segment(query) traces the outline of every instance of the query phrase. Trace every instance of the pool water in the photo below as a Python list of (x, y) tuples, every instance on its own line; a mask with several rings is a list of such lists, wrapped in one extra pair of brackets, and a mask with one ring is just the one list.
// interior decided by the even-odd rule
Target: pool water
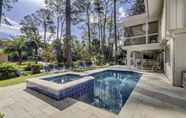
[(75, 80), (80, 79), (80, 76), (79, 75), (67, 74), (69, 75), (56, 76), (58, 77), (45, 78), (44, 80), (53, 82), (59, 84), (64, 84), (68, 82), (74, 81)]
[(138, 82), (141, 75), (139, 73), (123, 71), (105, 71), (103, 72), (97, 73), (90, 76), (96, 77), (95, 78), (94, 83), (92, 89), (89, 90), (86, 95), (81, 96), (79, 99), (80, 100), (92, 105), (106, 110), (114, 113), (117, 114), (119, 113), (121, 109), (124, 105)]

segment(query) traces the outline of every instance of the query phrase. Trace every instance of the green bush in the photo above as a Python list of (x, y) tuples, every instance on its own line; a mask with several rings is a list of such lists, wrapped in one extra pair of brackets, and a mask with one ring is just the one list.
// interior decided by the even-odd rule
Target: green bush
[(106, 63), (106, 62), (103, 56), (99, 55), (96, 57), (95, 63), (96, 65), (101, 66), (105, 65)]
[(4, 118), (5, 115), (4, 114), (0, 112), (0, 118)]
[(48, 67), (51, 69), (55, 67), (57, 65), (52, 63), (51, 63), (47, 65), (49, 66)]
[(73, 61), (73, 66), (74, 68), (78, 68), (80, 65), (81, 61), (75, 61), (74, 63)]
[(41, 69), (43, 68), (43, 65), (39, 64), (32, 64), (31, 67), (32, 74), (37, 74), (41, 73)]
[(0, 63), (0, 80), (12, 78), (17, 76), (16, 72), (18, 71), (16, 67), (14, 65), (6, 63)]
[(33, 64), (31, 63), (27, 63), (25, 64), (26, 66), (24, 68), (25, 71), (31, 71), (31, 68)]
[(57, 66), (60, 67), (64, 67), (64, 63), (58, 63)]

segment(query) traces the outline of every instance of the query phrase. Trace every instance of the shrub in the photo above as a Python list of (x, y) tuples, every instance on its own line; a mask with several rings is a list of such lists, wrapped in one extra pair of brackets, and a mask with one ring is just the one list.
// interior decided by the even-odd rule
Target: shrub
[(5, 115), (4, 114), (0, 112), (0, 118), (4, 118)]
[(32, 64), (31, 67), (32, 74), (37, 74), (41, 73), (41, 69), (43, 68), (43, 65), (39, 64)]
[(101, 66), (105, 65), (106, 64), (103, 56), (99, 55), (96, 57), (95, 63), (96, 65)]
[(64, 67), (64, 63), (58, 63), (57, 66), (60, 67)]
[(26, 65), (24, 68), (25, 71), (31, 71), (32, 63), (28, 63), (24, 64)]
[(6, 63), (0, 63), (0, 80), (12, 78), (17, 76), (17, 71), (18, 71), (16, 67), (13, 65)]
[(51, 63), (47, 65), (49, 66), (48, 67), (51, 69), (55, 67), (56, 65)]
[(73, 66), (74, 68), (78, 68), (80, 65), (81, 61), (75, 61), (74, 63), (73, 61)]

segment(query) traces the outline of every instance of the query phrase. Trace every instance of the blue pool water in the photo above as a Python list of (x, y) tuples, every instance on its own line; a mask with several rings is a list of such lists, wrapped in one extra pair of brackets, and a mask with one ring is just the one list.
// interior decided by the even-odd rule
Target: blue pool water
[(105, 71), (103, 72), (98, 73), (91, 75), (96, 78), (95, 79), (92, 85), (94, 87), (90, 87), (89, 91), (84, 95), (78, 99), (87, 103), (106, 110), (114, 113), (117, 114), (119, 113), (121, 109), (124, 105), (135, 87), (141, 75), (139, 73), (123, 71)]
[(64, 84), (71, 81), (75, 80), (80, 79), (80, 76), (79, 75), (67, 74), (69, 75), (65, 75), (54, 77), (48, 78), (44, 78), (44, 80), (54, 82), (60, 84)]

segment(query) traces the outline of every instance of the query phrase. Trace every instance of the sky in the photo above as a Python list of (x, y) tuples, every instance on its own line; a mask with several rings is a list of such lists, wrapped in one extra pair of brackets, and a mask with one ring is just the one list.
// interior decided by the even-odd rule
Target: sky
[[(9, 35), (15, 35), (20, 33), (19, 28), (20, 28), (19, 24), (20, 22), (24, 17), (25, 16), (29, 14), (33, 13), (37, 10), (39, 10), (39, 9), (44, 7), (44, 0), (18, 0), (18, 2), (14, 4), (12, 9), (10, 10), (12, 11), (7, 12), (6, 15), (7, 19), (12, 23), (15, 24), (15, 27), (12, 27), (2, 24), (2, 27), (0, 27), (0, 38), (2, 37), (2, 33), (4, 36), (4, 34)], [(125, 17), (126, 15), (125, 8), (128, 7), (124, 5), (120, 5), (118, 8), (118, 11), (120, 15), (120, 17)], [(72, 27), (72, 35), (75, 35), (79, 38), (81, 38), (81, 30), (80, 30), (76, 27)]]
[(44, 7), (44, 0), (18, 0), (18, 2), (14, 4), (13, 9), (11, 9), (11, 11), (7, 13), (7, 15), (10, 19), (15, 21), (19, 23), (21, 19), (22, 21), (23, 17), (34, 12), (34, 11), (38, 10), (43, 7)]

